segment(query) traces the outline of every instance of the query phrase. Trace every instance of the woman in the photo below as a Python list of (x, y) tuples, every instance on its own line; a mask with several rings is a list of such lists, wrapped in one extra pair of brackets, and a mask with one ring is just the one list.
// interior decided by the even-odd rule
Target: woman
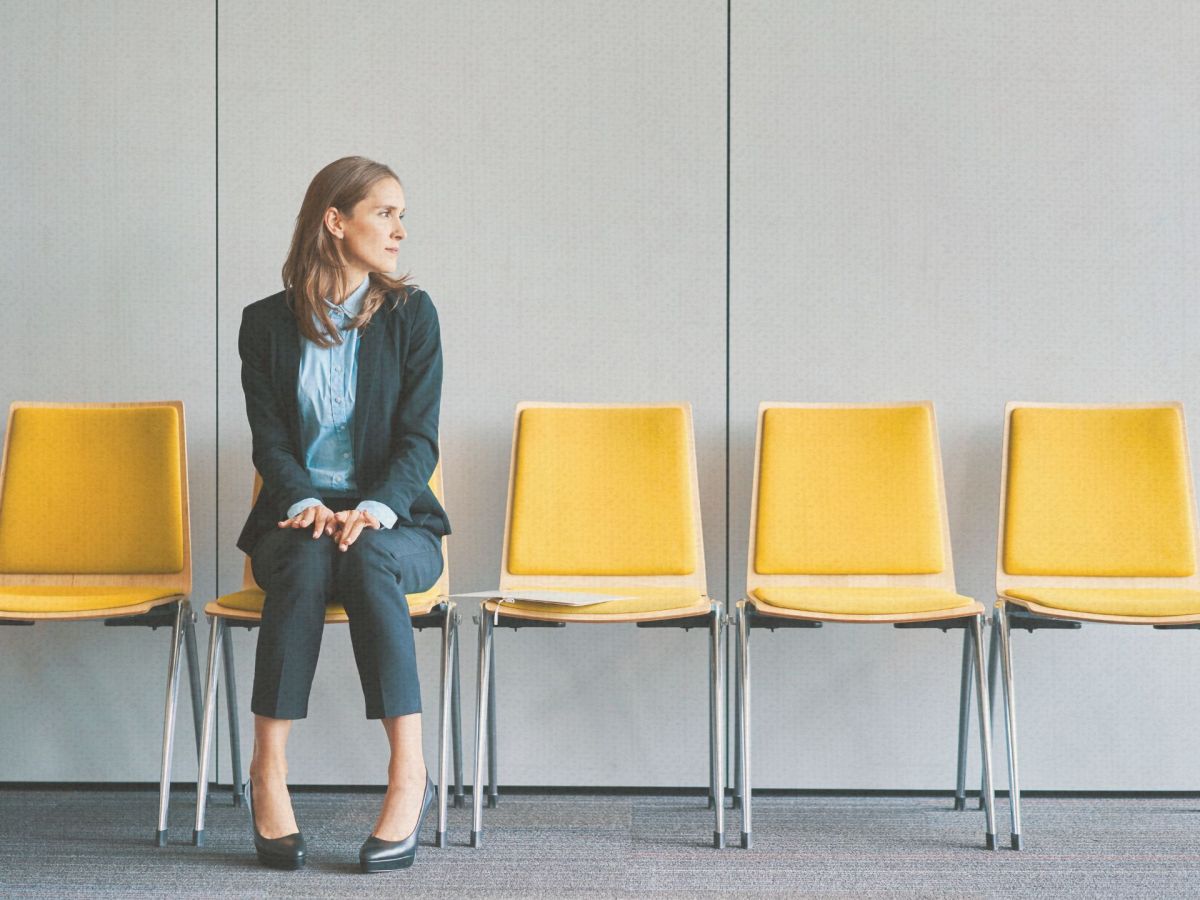
[(379, 817), (359, 854), (363, 872), (411, 866), (422, 822), (435, 794), (422, 757), (420, 692), (406, 595), (430, 589), (441, 573), (440, 539), (450, 531), (446, 515), (427, 485), (436, 465), (442, 364), (438, 318), (428, 295), (395, 276), (405, 205), (403, 188), (391, 169), (357, 156), (331, 162), (315, 176), (304, 197), (283, 271), (284, 291), (246, 307), (239, 336), (243, 384), (261, 490), (237, 545), (250, 556), (255, 577), (266, 594), (257, 650), (252, 706), (256, 734), (249, 784), (255, 845), (261, 863), (283, 869), (303, 866), (307, 849), (294, 819), (286, 782), (286, 743), (292, 721), (304, 717), (322, 636), (326, 603), (336, 600), (345, 607), (368, 718), (381, 718), (391, 749), (387, 790)]

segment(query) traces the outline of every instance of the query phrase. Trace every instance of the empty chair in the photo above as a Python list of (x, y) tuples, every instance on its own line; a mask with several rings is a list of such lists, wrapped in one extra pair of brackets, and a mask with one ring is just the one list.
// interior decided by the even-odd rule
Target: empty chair
[(500, 576), (502, 594), (530, 590), (599, 593), (625, 598), (577, 606), (535, 602), (484, 602), (481, 609), (472, 846), (481, 846), (484, 759), (491, 765), (492, 805), (495, 794), (495, 728), (486, 725), (494, 711), (493, 645), (495, 626), (516, 627), (636, 623), (643, 626), (696, 627), (709, 630), (709, 789), (715, 817), (713, 843), (723, 847), (723, 714), (723, 637), (725, 617), (721, 605), (707, 596), (691, 409), (687, 404), (610, 405), (521, 403), (517, 405)]
[[(187, 649), (197, 741), (200, 711), (193, 616), (186, 598), (191, 588), (191, 555), (184, 413), (181, 401), (149, 403), (12, 403), (0, 469), (0, 624), (17, 625), (63, 620), (101, 620), (110, 625), (169, 626), (171, 631), (162, 746), (156, 843), (165, 847), (180, 654)], [(123, 683), (80, 684), (79, 690), (121, 695), (129, 688)]]
[(759, 408), (747, 571), (747, 596), (738, 605), (737, 699), (739, 796), (742, 809), (742, 847), (752, 847), (750, 632), (755, 628), (820, 627), (823, 622), (890, 623), (900, 627), (962, 628), (964, 632), (959, 725), (959, 797), (964, 786), (961, 748), (965, 748), (970, 665), (976, 670), (984, 780), (985, 846), (995, 848), (989, 728), (984, 712), (982, 630), (985, 610), (979, 603), (956, 592), (938, 440), (932, 403), (892, 404), (812, 404), (762, 403)]
[[(1013, 849), (1022, 848), (1015, 702), (1011, 653), (1012, 629), (1079, 628), (1082, 622), (1191, 628), (1200, 627), (1200, 582), (1195, 504), (1182, 406), (1178, 403), (1119, 405), (1081, 405), (1009, 403), (1006, 410), (996, 575), (997, 595), (989, 666), (994, 670), (997, 649), (1003, 668)], [(1038, 689), (1044, 696), (1054, 688), (1042, 682)]]

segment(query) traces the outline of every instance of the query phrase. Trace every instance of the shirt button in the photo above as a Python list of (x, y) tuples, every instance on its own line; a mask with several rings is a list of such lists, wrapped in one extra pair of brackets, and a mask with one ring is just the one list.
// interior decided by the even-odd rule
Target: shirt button
[(350, 454), (348, 453), (343, 453), (342, 456), (343, 459), (348, 459), (350, 458)]

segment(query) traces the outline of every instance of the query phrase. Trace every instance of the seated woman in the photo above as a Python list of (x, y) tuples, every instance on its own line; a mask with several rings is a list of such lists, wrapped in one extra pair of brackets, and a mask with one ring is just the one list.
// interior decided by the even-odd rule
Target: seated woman
[(252, 704), (256, 730), (249, 784), (254, 845), (262, 864), (293, 869), (304, 865), (306, 849), (290, 804), (285, 748), (292, 721), (305, 717), (328, 603), (336, 601), (345, 607), (368, 718), (381, 719), (391, 748), (387, 790), (381, 812), (359, 854), (363, 872), (403, 868), (413, 863), (422, 822), (435, 796), (422, 756), (420, 692), (407, 596), (433, 587), (442, 570), (440, 539), (450, 531), (446, 515), (427, 485), (437, 463), (442, 359), (437, 315), (429, 296), (395, 275), (406, 200), (399, 180), (388, 166), (349, 156), (329, 164), (314, 177), (303, 200), (283, 271), (284, 291), (245, 307), (239, 338), (243, 385), (261, 491), (237, 544), (250, 556), (255, 577), (266, 595), (257, 649)]

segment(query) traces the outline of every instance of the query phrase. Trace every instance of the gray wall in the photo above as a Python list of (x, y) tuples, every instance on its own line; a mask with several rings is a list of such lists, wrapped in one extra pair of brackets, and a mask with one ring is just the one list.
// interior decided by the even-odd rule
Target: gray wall
[[(18, 214), (4, 219), (0, 256), (9, 312), (9, 352), (0, 356), (0, 400), (184, 397), (188, 412), (198, 604), (239, 585), (242, 559), (232, 545), (247, 508), (251, 472), (235, 345), (241, 307), (276, 290), (293, 218), (309, 178), (329, 159), (356, 152), (391, 163), (405, 181), (409, 207), (403, 264), (439, 305), (446, 358), (443, 436), (453, 590), (487, 589), (497, 578), (513, 406), (520, 400), (691, 400), (695, 409), (710, 590), (743, 587), (755, 410), (758, 400), (934, 399), (939, 412), (959, 590), (991, 602), (1002, 409), (1008, 399), (1100, 401), (1179, 398), (1196, 416), (1200, 205), (1200, 6), (1174, 3), (732, 3), (730, 510), (725, 509), (725, 3), (512, 3), (394, 4), (384, 26), (370, 4), (224, 3), (219, 10), (219, 190), (214, 192), (214, 6), (173, 7), (169, 18), (150, 3), (21, 10), (2, 37), (7, 90), (0, 102), (4, 180)], [(705, 640), (696, 633), (577, 628), (498, 634), (501, 782), (518, 784), (697, 785), (705, 780)], [(958, 643), (948, 635), (836, 626), (818, 632), (755, 635), (756, 784), (764, 787), (945, 788), (952, 782)], [(1199, 674), (1191, 635), (1093, 627), (1072, 635), (1016, 636), (1025, 783), (1030, 788), (1189, 789), (1197, 704), (1185, 687)], [(166, 639), (68, 624), (1, 633), (2, 780), (153, 780)], [(290, 772), (297, 783), (380, 782), (386, 750), (380, 728), (364, 720), (347, 633), (328, 630), (308, 720), (294, 729)], [(239, 691), (247, 725), (254, 636), (236, 632)], [(427, 711), (436, 709), (436, 639), (418, 635)], [(465, 720), (471, 727), (474, 631), (464, 631)], [(182, 717), (176, 777), (190, 778), (191, 723)]]

